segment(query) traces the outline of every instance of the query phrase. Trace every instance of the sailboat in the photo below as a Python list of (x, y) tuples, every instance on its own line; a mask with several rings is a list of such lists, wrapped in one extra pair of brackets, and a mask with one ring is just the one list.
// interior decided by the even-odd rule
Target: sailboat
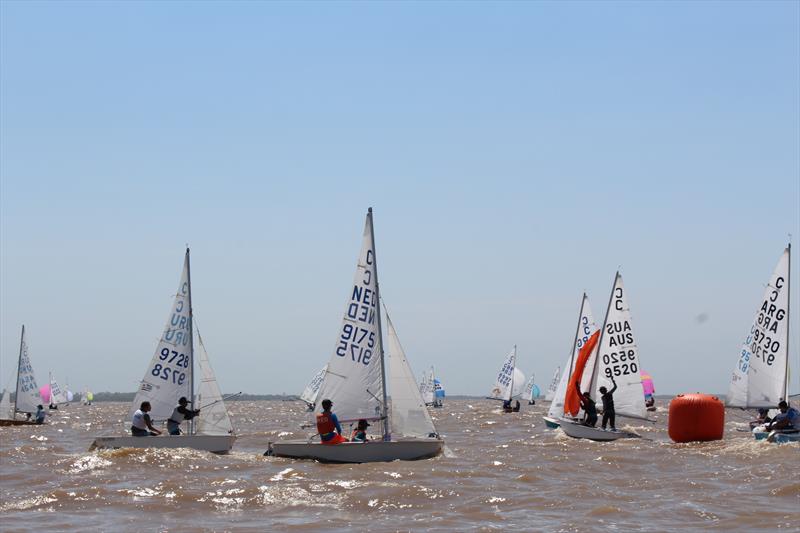
[(645, 399), (645, 404), (648, 411), (656, 411), (655, 402), (655, 392), (653, 380), (651, 375), (642, 369), (640, 375), (642, 383), (643, 392)]
[[(269, 442), (265, 455), (343, 463), (358, 463), (425, 459), (439, 455), (443, 451), (444, 442), (437, 434), (393, 325), (387, 314), (388, 336), (388, 371), (392, 402), (389, 410), (385, 358), (382, 331), (382, 323), (372, 211), (370, 207), (366, 217), (362, 244), (353, 285), (326, 374), (317, 398), (332, 399), (334, 412), (345, 427), (363, 418), (381, 427), (381, 439), (365, 443), (349, 442), (333, 445), (323, 444), (315, 440), (316, 435), (303, 440)], [(323, 412), (319, 401), (315, 412)]]
[(300, 400), (306, 403), (310, 412), (313, 412), (316, 406), (316, 403), (321, 386), (328, 369), (327, 363), (321, 370), (316, 373), (304, 390), (300, 397)]
[(191, 295), (190, 252), (187, 248), (179, 287), (164, 331), (131, 406), (128, 421), (144, 400), (150, 402), (152, 409), (149, 414), (154, 424), (167, 421), (180, 397), (190, 398), (193, 405), (201, 410), (200, 415), (189, 423), (188, 434), (141, 437), (131, 436), (97, 436), (89, 449), (130, 447), (137, 448), (190, 448), (217, 453), (228, 453), (232, 447), (235, 437), (215, 377), (200, 339), (201, 350), (198, 365), (200, 372), (200, 386), (195, 397), (195, 362), (193, 313)]
[(445, 391), (439, 379), (434, 376), (433, 367), (431, 367), (431, 374), (433, 377), (433, 383), (434, 395), (433, 408), (443, 408), (443, 401), (445, 397)]
[[(632, 327), (631, 315), (621, 274), (616, 272), (603, 327), (600, 331), (596, 354), (589, 382), (579, 380), (577, 374), (582, 371), (579, 364), (583, 362), (581, 356), (593, 352), (594, 336), (582, 348), (565, 395), (567, 408), (573, 397), (577, 401), (578, 385), (583, 384), (583, 391), (590, 391), (592, 398), (600, 400), (599, 387), (604, 386), (609, 390), (613, 388), (611, 377), (615, 379), (617, 386), (614, 397), (616, 415), (647, 420), (640, 374), (640, 355)], [(591, 427), (563, 416), (560, 420), (561, 429), (570, 437), (604, 441), (640, 437), (635, 433)]]
[[(51, 409), (57, 409), (59, 405), (67, 404), (68, 402), (66, 391), (62, 389), (53, 376), (51, 372), (49, 375), (49, 389), (48, 393), (49, 399), (49, 404)], [(42, 394), (42, 398), (44, 399), (44, 394)]]
[(84, 392), (83, 397), (82, 395), (84, 405), (91, 405), (94, 398), (94, 396), (92, 392), (87, 387)]
[(21, 336), (17, 372), (17, 380), (16, 391), (13, 410), (9, 413), (5, 412), (0, 413), (0, 416), (5, 416), (10, 413), (10, 418), (6, 419), (0, 419), (0, 426), (23, 425), (33, 425), (36, 421), (22, 420), (16, 419), (16, 413), (35, 414), (38, 406), (41, 402), (33, 368), (30, 362), (25, 334), (25, 328), (23, 324)]
[(528, 398), (529, 405), (535, 405), (535, 399), (540, 396), (540, 391), (539, 387), (535, 383), (535, 373), (526, 383), (523, 393), (524, 397)]
[(525, 382), (525, 375), (520, 369), (516, 367), (516, 358), (517, 346), (514, 345), (499, 372), (488, 399), (500, 400), (504, 402), (510, 401), (512, 398), (520, 395), (523, 389)]
[[(788, 394), (788, 369), (790, 270), (790, 258), (791, 244), (783, 252), (766, 288), (765, 292), (750, 329), (741, 347), (738, 360), (732, 374), (728, 393), (726, 397), (726, 406), (746, 409), (757, 408), (775, 408), (781, 400), (789, 401)], [(785, 441), (800, 441), (800, 431), (773, 434), (772, 440)], [(769, 437), (769, 433), (762, 427), (756, 427), (753, 432), (756, 439), (761, 440)]]
[[(591, 349), (585, 348), (590, 339), (598, 330), (593, 315), (587, 294), (583, 292), (576, 330), (571, 350), (564, 367), (564, 373), (560, 372), (561, 366), (556, 372), (554, 378), (558, 377), (547, 416), (543, 417), (548, 428), (555, 429), (560, 426), (560, 419), (566, 415), (574, 418), (579, 412), (579, 407), (572, 412), (565, 411), (565, 399), (569, 382), (575, 368), (576, 361), (580, 359), (581, 350), (587, 351)], [(579, 382), (586, 383), (591, 379), (589, 371), (580, 370)], [(587, 379), (583, 378), (588, 373)], [(587, 360), (591, 353), (586, 356)]]
[(554, 373), (549, 385), (544, 400), (552, 402), (555, 397), (558, 385), (560, 381), (562, 373), (561, 372), (561, 366), (558, 366)]
[(0, 420), (13, 419), (13, 409), (10, 400), (10, 395), (7, 389), (3, 389), (2, 396), (0, 396)]
[(434, 370), (432, 366), (428, 372), (423, 373), (423, 378), (419, 386), (419, 390), (422, 398), (426, 406), (433, 406), (435, 402), (434, 377)]

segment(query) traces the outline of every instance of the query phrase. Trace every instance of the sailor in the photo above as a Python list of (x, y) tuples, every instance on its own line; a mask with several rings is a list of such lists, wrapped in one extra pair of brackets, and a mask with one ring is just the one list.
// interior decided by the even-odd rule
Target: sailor
[(590, 427), (595, 427), (597, 420), (597, 413), (595, 401), (591, 399), (590, 394), (588, 391), (581, 393), (579, 392), (580, 388), (580, 384), (578, 381), (576, 389), (576, 393), (579, 398), (581, 407), (584, 411), (584, 417), (583, 424)]
[(187, 409), (188, 401), (186, 397), (181, 397), (178, 402), (179, 405), (174, 409), (167, 422), (167, 428), (170, 435), (181, 435), (180, 424), (185, 420), (190, 420), (197, 416), (200, 412), (200, 409), (195, 410)]
[(611, 380), (614, 387), (609, 391), (606, 387), (602, 386), (599, 389), (603, 405), (603, 412), (602, 427), (605, 431), (608, 422), (610, 422), (611, 431), (616, 431), (615, 422), (615, 409), (614, 405), (613, 394), (617, 389), (617, 385), (612, 375)]
[(337, 417), (331, 410), (333, 403), (329, 398), (322, 401), (323, 412), (316, 416), (317, 429), (323, 444), (330, 445), (347, 442), (347, 439), (342, 436), (342, 430)]
[(135, 411), (132, 417), (132, 421), (131, 432), (133, 436), (153, 436), (160, 435), (161, 431), (153, 427), (151, 419), (148, 413), (151, 409), (150, 403), (146, 401), (141, 403), (140, 408)]
[(512, 412), (519, 412), (521, 408), (521, 405), (518, 399), (515, 402), (514, 408), (513, 406)]
[(37, 410), (35, 416), (35, 423), (38, 424), (43, 424), (46, 416), (47, 416), (47, 412), (44, 410), (43, 405), (39, 404), (41, 405), (37, 405)]
[(502, 408), (504, 412), (512, 412), (511, 400), (509, 399), (508, 399), (503, 402)]
[(766, 408), (758, 408), (758, 414), (757, 418), (749, 423), (751, 429), (767, 424), (768, 424), (773, 420), (768, 416), (769, 410)]
[(358, 420), (356, 429), (353, 430), (351, 437), (351, 442), (367, 442), (367, 437), (366, 428), (371, 425), (364, 419)]
[(775, 416), (771, 423), (767, 425), (767, 430), (781, 430), (785, 431), (790, 430), (800, 430), (800, 411), (799, 411), (793, 407), (790, 407), (786, 401), (781, 401), (778, 406), (780, 413)]

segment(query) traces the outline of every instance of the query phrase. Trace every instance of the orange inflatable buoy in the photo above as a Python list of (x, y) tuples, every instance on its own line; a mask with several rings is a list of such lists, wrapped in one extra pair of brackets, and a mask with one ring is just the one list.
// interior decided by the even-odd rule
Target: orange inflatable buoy
[(723, 403), (715, 396), (697, 393), (693, 394), (680, 394), (671, 401), (669, 407), (668, 435), (675, 442), (680, 443), (696, 441), (706, 441), (719, 440), (723, 438), (725, 411)]

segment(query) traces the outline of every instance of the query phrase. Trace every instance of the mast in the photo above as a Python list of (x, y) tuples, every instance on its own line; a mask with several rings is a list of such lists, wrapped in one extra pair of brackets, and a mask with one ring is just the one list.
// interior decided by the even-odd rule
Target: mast
[(517, 346), (516, 343), (513, 347), (513, 358), (512, 356), (513, 365), (511, 373), (510, 388), (509, 386), (508, 396), (507, 400), (511, 400), (513, 396), (514, 382), (515, 373), (516, 369), (516, 358)]
[[(189, 370), (190, 374), (190, 386), (191, 404), (193, 411), (195, 408), (194, 365), (193, 326), (193, 315), (191, 291), (190, 255), (190, 250), (187, 245), (185, 260), (186, 264), (188, 292), (189, 316), (189, 347), (191, 356), (190, 361), (190, 366)], [(190, 434), (194, 434), (196, 430), (195, 421), (193, 417), (190, 421)]]
[(782, 399), (788, 403), (789, 401), (789, 362), (790, 354), (789, 349), (790, 329), (791, 325), (790, 316), (790, 309), (791, 293), (790, 289), (791, 269), (791, 240), (787, 245), (788, 262), (786, 287), (787, 293), (787, 302), (786, 317), (787, 321), (786, 328), (786, 353), (784, 387), (783, 395)]
[(18, 364), (17, 381), (15, 393), (14, 408), (14, 417), (16, 417), (17, 409), (17, 404), (19, 396), (19, 377), (20, 367), (22, 363), (22, 359), (24, 343), (25, 327), (23, 323), (20, 341), (20, 346)]
[(586, 298), (586, 294), (584, 291), (582, 298), (581, 304), (579, 312), (579, 319), (576, 328), (570, 359), (570, 364), (568, 370), (568, 383), (570, 379), (571, 379), (572, 375), (574, 360), (575, 349), (577, 345), (577, 340), (580, 330), (583, 313)]
[(603, 337), (606, 326), (611, 304), (613, 300), (614, 293), (616, 288), (616, 283), (620, 276), (618, 270), (615, 275), (614, 282), (612, 286), (612, 290), (610, 294), (606, 312), (597, 345), (597, 353), (592, 372), (592, 377), (590, 381), (589, 393), (593, 392), (597, 381), (597, 371), (600, 359), (600, 349), (601, 351)]
[[(388, 413), (387, 406), (388, 402), (386, 386), (386, 377), (385, 366), (384, 349), (382, 333), (381, 308), (380, 303), (377, 306), (377, 318), (378, 336), (380, 347), (381, 378), (382, 386), (382, 437), (384, 441), (390, 440)], [(379, 282), (378, 277), (377, 257), (374, 234), (374, 229), (372, 213), (372, 208), (369, 206), (367, 215), (369, 222), (371, 243), (373, 256), (376, 300), (380, 302)]]

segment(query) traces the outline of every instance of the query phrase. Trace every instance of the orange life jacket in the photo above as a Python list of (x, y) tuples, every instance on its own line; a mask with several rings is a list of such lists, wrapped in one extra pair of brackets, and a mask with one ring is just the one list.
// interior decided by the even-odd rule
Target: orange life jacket
[(333, 433), (335, 431), (336, 427), (330, 417), (324, 413), (316, 415), (316, 421), (318, 433), (323, 436)]

